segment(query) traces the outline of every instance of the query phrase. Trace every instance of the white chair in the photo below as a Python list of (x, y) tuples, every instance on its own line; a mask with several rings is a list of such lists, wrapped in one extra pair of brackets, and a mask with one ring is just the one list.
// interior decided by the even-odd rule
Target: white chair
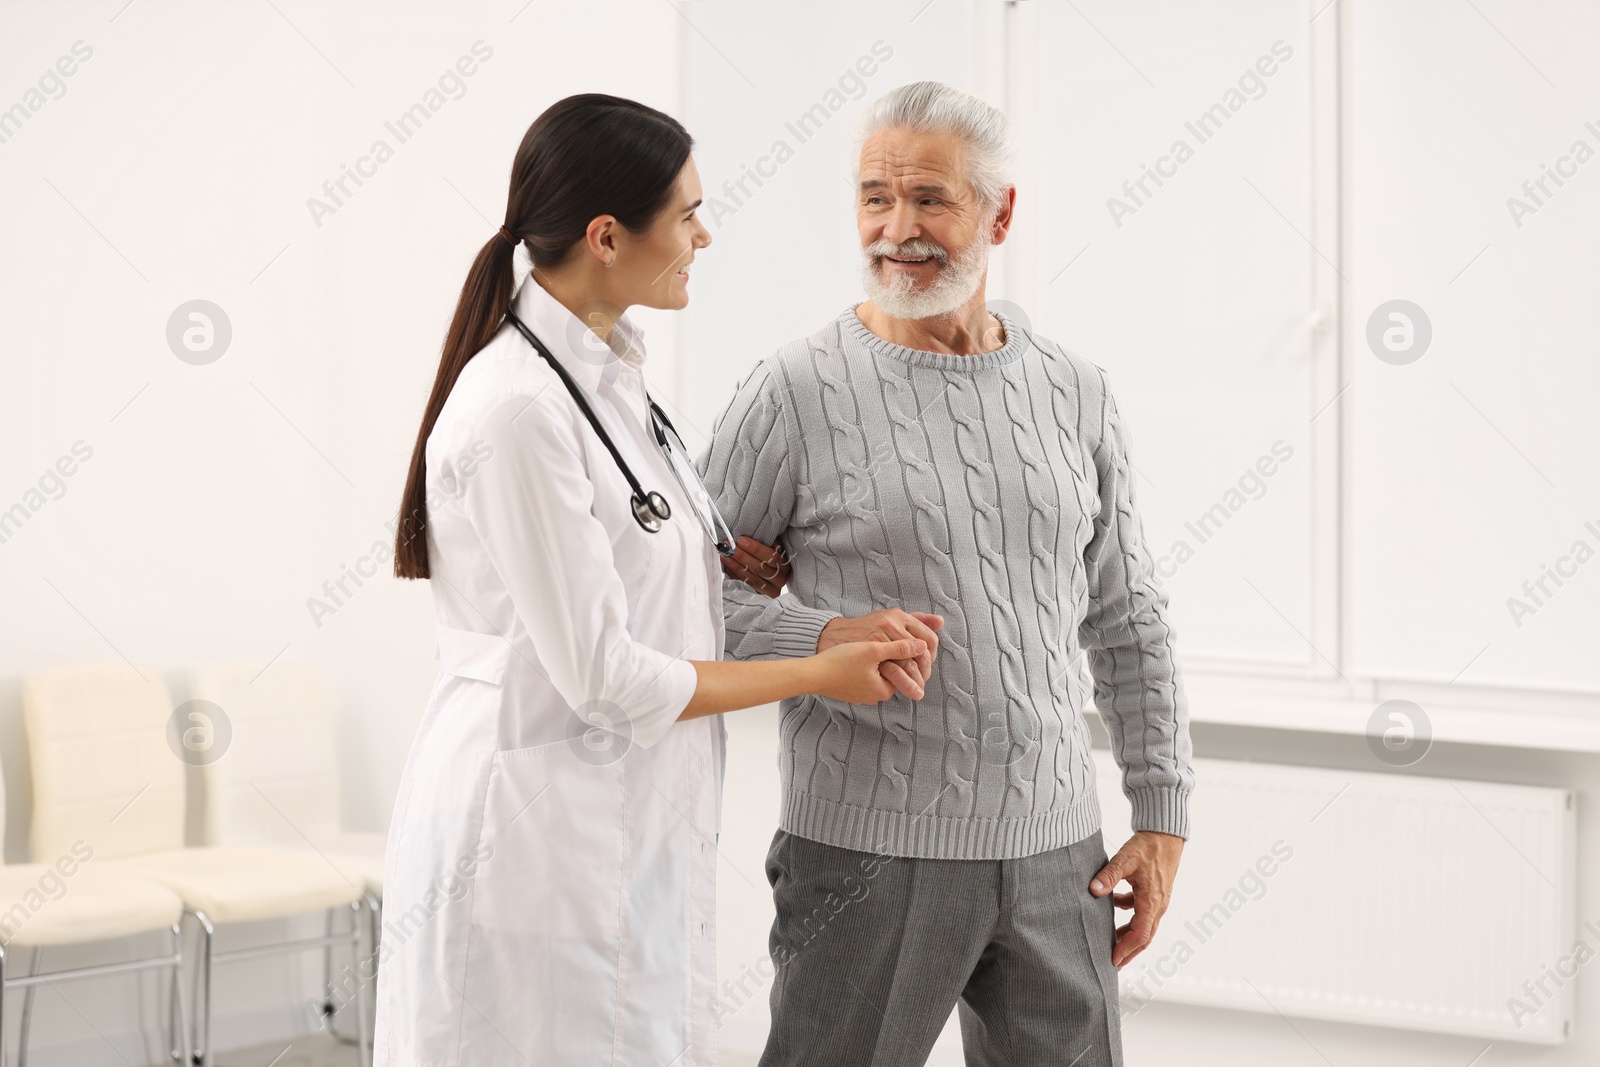
[[(170, 968), (169, 1047), (173, 1062), (185, 1062), (188, 1051), (179, 979), (182, 963), (180, 922), (184, 903), (176, 894), (150, 881), (99, 869), (95, 861), (99, 854), (92, 839), (80, 839), (70, 851), (48, 863), (0, 864), (0, 1067), (8, 1061), (4, 1045), (4, 992), (17, 987), (25, 991), (20, 1023), (18, 1066), (26, 1067), (33, 999), (39, 985), (109, 974)], [(172, 935), (172, 951), (164, 955), (40, 973), (39, 969), (46, 947), (105, 942), (165, 930)], [(8, 976), (9, 956), (20, 948), (29, 950), (29, 964), (24, 975)], [(0, 776), (0, 838), (5, 824), (4, 782)]]
[[(386, 834), (344, 832), (340, 817), (340, 780), (336, 731), (326, 686), (314, 666), (292, 662), (278, 662), (267, 666), (259, 663), (235, 664), (198, 671), (193, 678), (193, 696), (217, 705), (225, 715), (232, 733), (226, 758), (204, 764), (204, 843), (217, 846), (276, 847), (316, 852), (365, 886), (369, 911), (369, 952), (376, 954), (379, 936)], [(325, 954), (324, 1020), (334, 1035), (335, 995), (330, 948)]]
[[(218, 963), (348, 943), (359, 946), (365, 901), (361, 882), (315, 854), (254, 848), (184, 847), (185, 764), (200, 758), (168, 743), (168, 732), (175, 710), (157, 672), (119, 664), (53, 670), (28, 677), (24, 685), (24, 713), (34, 780), (32, 853), (36, 861), (65, 853), (76, 839), (93, 840), (103, 868), (137, 875), (165, 886), (184, 901), (184, 914), (195, 918), (201, 938), (191, 1034), (194, 1062), (211, 1067), (212, 967)], [(223, 952), (214, 951), (214, 924), (276, 919), (316, 911), (349, 909), (350, 931)], [(365, 1040), (366, 994), (358, 988), (357, 1007), (363, 1065), (370, 1060)]]

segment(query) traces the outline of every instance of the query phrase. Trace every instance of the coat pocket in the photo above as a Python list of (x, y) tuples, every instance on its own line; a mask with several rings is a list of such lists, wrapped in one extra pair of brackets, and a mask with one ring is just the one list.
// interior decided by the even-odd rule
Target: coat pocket
[(495, 753), (487, 786), (479, 855), (489, 854), (477, 871), (464, 997), (480, 1010), (463, 1013), (462, 1062), (499, 1063), (508, 1041), (531, 1062), (607, 1062), (611, 1053), (621, 945), (624, 841), (623, 804), (624, 761), (598, 765), (581, 760), (564, 742)]

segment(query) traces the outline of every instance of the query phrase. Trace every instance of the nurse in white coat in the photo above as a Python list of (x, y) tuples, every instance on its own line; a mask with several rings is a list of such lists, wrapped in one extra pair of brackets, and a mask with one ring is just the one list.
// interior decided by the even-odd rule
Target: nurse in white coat
[[(640, 333), (621, 312), (631, 304), (678, 309), (686, 304), (689, 261), (711, 238), (694, 213), (701, 194), (688, 134), (670, 117), (627, 100), (590, 94), (557, 102), (530, 127), (515, 159), (505, 226), (477, 256), (457, 307), (412, 460), (397, 539), (396, 574), (431, 578), (441, 670), (402, 775), (386, 861), (375, 1056), (378, 1067), (601, 1065), (696, 1067), (716, 1061), (714, 895), (724, 745), (720, 713), (814, 691), (869, 705), (899, 689), (918, 699), (933, 649), (918, 641), (847, 645), (807, 659), (724, 663), (716, 523), (696, 479), (674, 474), (648, 409)], [(527, 248), (535, 269), (512, 296), (515, 245)], [(591, 423), (555, 366), (591, 409)], [(537, 351), (512, 316), (550, 355)]]

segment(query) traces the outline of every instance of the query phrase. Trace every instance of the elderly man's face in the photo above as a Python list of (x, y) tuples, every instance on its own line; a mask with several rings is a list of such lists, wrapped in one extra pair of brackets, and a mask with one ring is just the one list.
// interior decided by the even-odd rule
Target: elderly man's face
[[(944, 313), (968, 299), (981, 282), (993, 236), (994, 216), (976, 195), (965, 172), (965, 146), (958, 136), (891, 129), (872, 135), (862, 146), (857, 218), (860, 237), (867, 258), (868, 287), (876, 302), (885, 304), (884, 294), (897, 294), (912, 317)], [(944, 290), (945, 299), (934, 299), (937, 290)], [(899, 314), (891, 305), (884, 310)]]

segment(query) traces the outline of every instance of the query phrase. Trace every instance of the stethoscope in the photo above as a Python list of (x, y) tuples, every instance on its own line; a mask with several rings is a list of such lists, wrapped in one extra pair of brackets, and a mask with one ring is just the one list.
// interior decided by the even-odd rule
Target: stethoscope
[[(597, 418), (584, 395), (567, 371), (545, 346), (515, 314), (509, 311), (506, 316), (533, 348), (554, 370), (633, 490), (630, 502), (635, 521), (648, 533), (659, 533), (673, 512), (666, 498), (658, 492), (646, 492)], [(733, 537), (715, 504), (691, 466), (687, 469), (696, 486), (691, 488), (683, 473), (687, 460), (687, 449), (671, 421), (657, 403), (646, 393), (651, 429), (672, 473), (692, 506), (696, 498), (696, 489), (707, 506), (710, 516), (695, 510), (709, 538), (721, 556), (734, 555)], [(675, 457), (675, 452), (684, 459), (680, 463)]]

